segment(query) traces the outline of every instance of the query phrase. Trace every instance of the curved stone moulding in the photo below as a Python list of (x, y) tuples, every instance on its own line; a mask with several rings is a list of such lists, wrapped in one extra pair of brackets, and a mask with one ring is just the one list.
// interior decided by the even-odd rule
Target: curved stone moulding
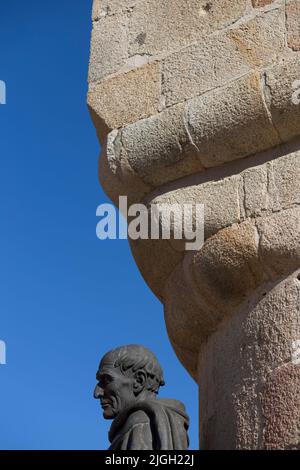
[(116, 201), (116, 197), (112, 192), (112, 187), (116, 188), (115, 193), (127, 194), (131, 198), (134, 191), (133, 200), (140, 200), (148, 191), (173, 180), (258, 153), (290, 141), (300, 135), (300, 106), (296, 106), (292, 99), (293, 93), (293, 85), (300, 77), (300, 54), (291, 53), (276, 65), (259, 73), (255, 72), (246, 75), (226, 86), (174, 106), (150, 117), (109, 132), (109, 128), (101, 118), (98, 95), (91, 91), (89, 102), (94, 122), (104, 144), (100, 165), (101, 182), (105, 190)]
[[(205, 208), (205, 243), (198, 252), (185, 252), (185, 240), (139, 240), (130, 242), (134, 258), (145, 280), (156, 295), (164, 302), (166, 323), (171, 341), (177, 353), (184, 365), (194, 377), (199, 349), (208, 336), (213, 333), (224, 319), (238, 310), (243, 303), (268, 289), (269, 284), (275, 282), (299, 268), (300, 263), (300, 150), (270, 160), (268, 153), (255, 158), (257, 166), (252, 166), (253, 158), (229, 164), (227, 168), (212, 170), (213, 174), (205, 178), (202, 174), (173, 182), (147, 196), (144, 202), (154, 204), (162, 203), (167, 204), (203, 203)], [(286, 154), (286, 146), (281, 151)]]
[[(300, 265), (300, 208), (296, 207), (261, 219), (256, 223), (248, 221), (223, 229), (209, 239), (198, 253), (186, 254), (182, 261), (169, 276), (164, 289), (165, 318), (169, 335), (179, 357), (194, 378), (196, 378), (196, 366), (199, 352), (209, 337), (219, 328), (222, 323), (233, 315), (238, 315), (242, 308), (250, 308), (251, 304), (258, 302), (281, 280), (297, 270)], [(181, 351), (189, 351), (188, 361), (182, 356)]]
[[(283, 146), (275, 152), (267, 152), (257, 156), (251, 157), (172, 182), (148, 194), (143, 200), (146, 205), (155, 204), (178, 204), (182, 206), (186, 203), (203, 203), (205, 209), (204, 220), (205, 238), (207, 239), (221, 230), (234, 224), (238, 224), (247, 220), (252, 221), (270, 215), (283, 209), (291, 208), (300, 203), (300, 150), (288, 153), (287, 149), (299, 148), (299, 142), (295, 141), (293, 145)], [(185, 240), (180, 241), (172, 240), (146, 240), (132, 241), (131, 246), (135, 259), (142, 273), (148, 284), (158, 297), (162, 299), (164, 284), (172, 271), (184, 256)]]

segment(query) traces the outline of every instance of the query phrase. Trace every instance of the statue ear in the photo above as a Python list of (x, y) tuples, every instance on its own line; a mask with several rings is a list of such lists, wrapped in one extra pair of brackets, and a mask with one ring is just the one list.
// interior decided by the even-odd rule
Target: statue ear
[(138, 370), (134, 375), (134, 383), (133, 387), (134, 393), (138, 394), (144, 390), (146, 384), (147, 378), (146, 372), (142, 370)]

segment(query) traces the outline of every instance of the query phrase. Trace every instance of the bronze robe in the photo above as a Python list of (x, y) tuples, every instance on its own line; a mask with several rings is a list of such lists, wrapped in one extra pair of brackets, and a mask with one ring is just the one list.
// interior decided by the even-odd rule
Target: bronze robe
[(111, 443), (110, 450), (187, 450), (189, 443), (187, 431), (189, 424), (189, 420), (186, 414), (184, 405), (179, 401), (171, 399), (154, 399), (152, 400), (145, 400), (138, 402), (124, 410), (115, 418), (110, 429), (109, 435), (109, 439)]

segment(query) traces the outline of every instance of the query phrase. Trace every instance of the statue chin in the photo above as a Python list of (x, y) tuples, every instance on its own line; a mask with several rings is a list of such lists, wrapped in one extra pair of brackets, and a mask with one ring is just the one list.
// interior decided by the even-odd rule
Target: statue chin
[(103, 410), (103, 417), (106, 419), (113, 419), (115, 418), (117, 414), (111, 407), (108, 407)]

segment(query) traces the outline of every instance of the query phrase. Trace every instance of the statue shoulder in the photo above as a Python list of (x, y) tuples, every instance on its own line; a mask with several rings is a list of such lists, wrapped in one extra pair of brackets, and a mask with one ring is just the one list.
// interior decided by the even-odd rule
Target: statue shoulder
[(119, 433), (124, 434), (132, 430), (135, 426), (149, 424), (150, 420), (146, 412), (141, 409), (136, 409), (138, 410), (133, 410), (119, 417), (123, 419), (116, 419), (113, 424), (111, 430), (115, 433)]
[(110, 436), (111, 445), (110, 450), (139, 450), (152, 449), (152, 439), (150, 425), (150, 420), (146, 413), (142, 410), (136, 410), (128, 414), (126, 418), (117, 426), (114, 425), (111, 429)]
[(144, 410), (141, 409), (137, 409), (139, 410), (134, 411), (128, 415), (128, 417), (126, 421), (126, 427), (130, 428), (139, 424), (146, 424), (150, 422), (149, 418), (147, 414)]

